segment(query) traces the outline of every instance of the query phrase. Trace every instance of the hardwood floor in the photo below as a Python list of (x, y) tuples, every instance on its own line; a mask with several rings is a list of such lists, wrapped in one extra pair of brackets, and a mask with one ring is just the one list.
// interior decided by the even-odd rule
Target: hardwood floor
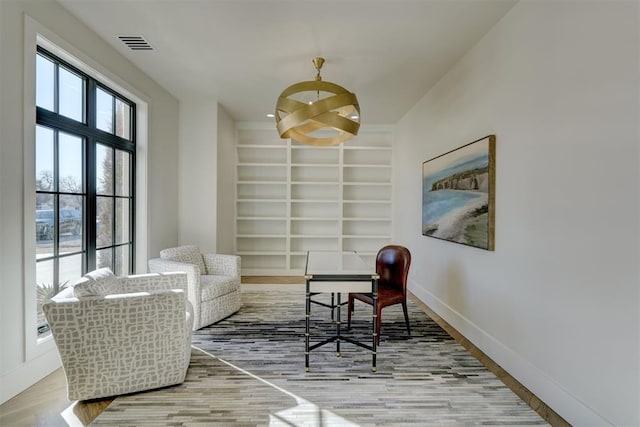
[(66, 397), (66, 381), (62, 369), (58, 369), (51, 374), (0, 406), (0, 425), (15, 427), (45, 427), (88, 426), (114, 399), (108, 399), (78, 402), (71, 402)]
[[(89, 401), (71, 402), (66, 397), (66, 382), (62, 369), (58, 369), (31, 387), (0, 406), (0, 426), (27, 427), (87, 426), (112, 402), (113, 398)], [(544, 419), (553, 426), (571, 426), (565, 420), (483, 353), (456, 330), (415, 297), (411, 296), (415, 303), (430, 317), (452, 337), (468, 350), (476, 358)], [(250, 285), (279, 283), (284, 284), (302, 284), (305, 280), (301, 277), (282, 277), (248, 276), (242, 278), (242, 283)]]

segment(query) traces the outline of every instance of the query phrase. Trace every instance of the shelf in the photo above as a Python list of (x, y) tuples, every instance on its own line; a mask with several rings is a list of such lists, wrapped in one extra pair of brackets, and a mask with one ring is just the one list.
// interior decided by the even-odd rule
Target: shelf
[(245, 183), (237, 182), (237, 196), (239, 200), (247, 199), (260, 200), (278, 200), (287, 199), (287, 183)]
[(339, 179), (339, 168), (335, 165), (330, 167), (328, 166), (291, 166), (291, 179), (292, 183), (300, 182), (321, 183), (336, 183)]
[(286, 255), (286, 251), (237, 251), (236, 253), (237, 255), (254, 256), (275, 256)]
[(287, 151), (286, 147), (273, 148), (265, 147), (239, 147), (237, 148), (238, 164), (252, 164), (250, 163), (258, 164), (278, 164), (287, 163)]
[(280, 184), (284, 185), (288, 184), (288, 181), (271, 181), (264, 179), (266, 180), (239, 180), (238, 179), (237, 184), (244, 184), (261, 185), (276, 184)]
[(379, 221), (390, 222), (391, 220), (390, 218), (384, 217), (373, 217), (367, 218), (359, 217), (355, 218), (349, 217), (343, 217), (342, 220), (346, 222), (349, 221), (361, 221), (365, 222), (370, 221)]
[(313, 218), (317, 217), (336, 218), (340, 217), (340, 206), (339, 202), (335, 200), (327, 201), (296, 200), (292, 200), (291, 204), (290, 213), (291, 217), (298, 219), (302, 217), (308, 217)]
[(354, 186), (381, 187), (391, 187), (391, 183), (379, 182), (365, 182), (367, 183), (359, 182), (345, 182), (347, 181), (343, 182), (343, 185), (348, 186)]
[(290, 250), (293, 252), (305, 252), (311, 250), (325, 250), (336, 251), (341, 249), (338, 246), (339, 237), (309, 237), (305, 236), (303, 237), (291, 237), (291, 241)]
[(260, 203), (264, 202), (273, 203), (286, 203), (288, 199), (270, 199), (250, 198), (239, 198), (235, 200), (239, 203), (254, 203), (258, 202)]
[(378, 249), (391, 241), (392, 221), (392, 133), (389, 127), (370, 127), (374, 131), (363, 132), (345, 144), (329, 147), (312, 146), (289, 140), (278, 140), (272, 127), (258, 128), (255, 124), (237, 129), (236, 237), (236, 251), (242, 258), (243, 274), (275, 275), (284, 274), (302, 274), (306, 264), (306, 255), (308, 250), (356, 250), (369, 262), (374, 262)]
[(291, 160), (292, 164), (302, 164), (325, 165), (331, 165), (335, 166), (338, 165), (339, 159), (339, 150), (335, 149), (325, 149), (328, 147), (312, 147), (306, 146), (304, 147), (292, 146), (291, 155)]
[(285, 218), (280, 218), (278, 219), (265, 219), (247, 220), (237, 219), (236, 224), (238, 237), (261, 236), (281, 236), (286, 237), (287, 230), (286, 226), (287, 222)]
[(287, 174), (287, 166), (279, 164), (275, 165), (259, 165), (243, 164), (237, 166), (237, 176), (238, 182), (262, 181), (275, 182), (287, 182), (288, 179)]
[(318, 221), (339, 221), (339, 219), (335, 217), (290, 217), (291, 222), (292, 221), (307, 221), (311, 222)]
[(317, 183), (291, 183), (291, 200), (337, 200), (339, 193), (339, 184), (336, 183), (321, 185)]
[(243, 274), (251, 274), (250, 271), (254, 274), (261, 274), (261, 269), (276, 270), (282, 270), (286, 269), (287, 259), (287, 254), (274, 254), (252, 253), (248, 253), (238, 252), (242, 259), (241, 262)]
[(287, 238), (285, 236), (273, 237), (246, 237), (236, 236), (236, 251), (241, 252), (252, 252), (265, 253), (267, 254), (277, 252), (286, 252), (286, 242)]

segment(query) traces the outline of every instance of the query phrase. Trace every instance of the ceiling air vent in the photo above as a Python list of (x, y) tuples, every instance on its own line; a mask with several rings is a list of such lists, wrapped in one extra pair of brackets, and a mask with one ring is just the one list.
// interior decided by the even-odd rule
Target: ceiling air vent
[(153, 50), (153, 47), (145, 40), (143, 36), (117, 36), (121, 41), (132, 50)]

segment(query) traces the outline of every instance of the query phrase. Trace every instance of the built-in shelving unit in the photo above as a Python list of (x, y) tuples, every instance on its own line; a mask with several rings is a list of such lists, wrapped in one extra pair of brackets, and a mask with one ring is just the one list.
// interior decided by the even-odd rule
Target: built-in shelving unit
[(391, 241), (391, 211), (392, 189), (391, 179), (392, 133), (390, 128), (378, 128), (368, 131), (361, 130), (360, 135), (341, 145), (329, 147), (317, 147), (280, 139), (272, 126), (243, 124), (237, 128), (236, 201), (236, 253), (242, 257), (242, 275), (301, 275), (304, 271), (307, 250), (356, 250), (372, 264), (379, 248)]

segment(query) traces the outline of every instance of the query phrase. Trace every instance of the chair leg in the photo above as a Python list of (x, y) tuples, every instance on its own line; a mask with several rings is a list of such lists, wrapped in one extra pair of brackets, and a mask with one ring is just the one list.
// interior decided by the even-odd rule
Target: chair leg
[(380, 341), (381, 327), (381, 318), (382, 306), (381, 308), (379, 304), (377, 308), (376, 327), (376, 345), (379, 345)]
[(411, 336), (409, 319), (408, 314), (407, 305), (405, 300), (403, 303), (402, 301), (402, 306), (404, 314), (405, 321), (409, 337)]
[(348, 312), (347, 317), (348, 315), (347, 322), (347, 330), (349, 330), (351, 326), (351, 321), (352, 313), (354, 309), (354, 297), (350, 294), (349, 293), (348, 300)]

